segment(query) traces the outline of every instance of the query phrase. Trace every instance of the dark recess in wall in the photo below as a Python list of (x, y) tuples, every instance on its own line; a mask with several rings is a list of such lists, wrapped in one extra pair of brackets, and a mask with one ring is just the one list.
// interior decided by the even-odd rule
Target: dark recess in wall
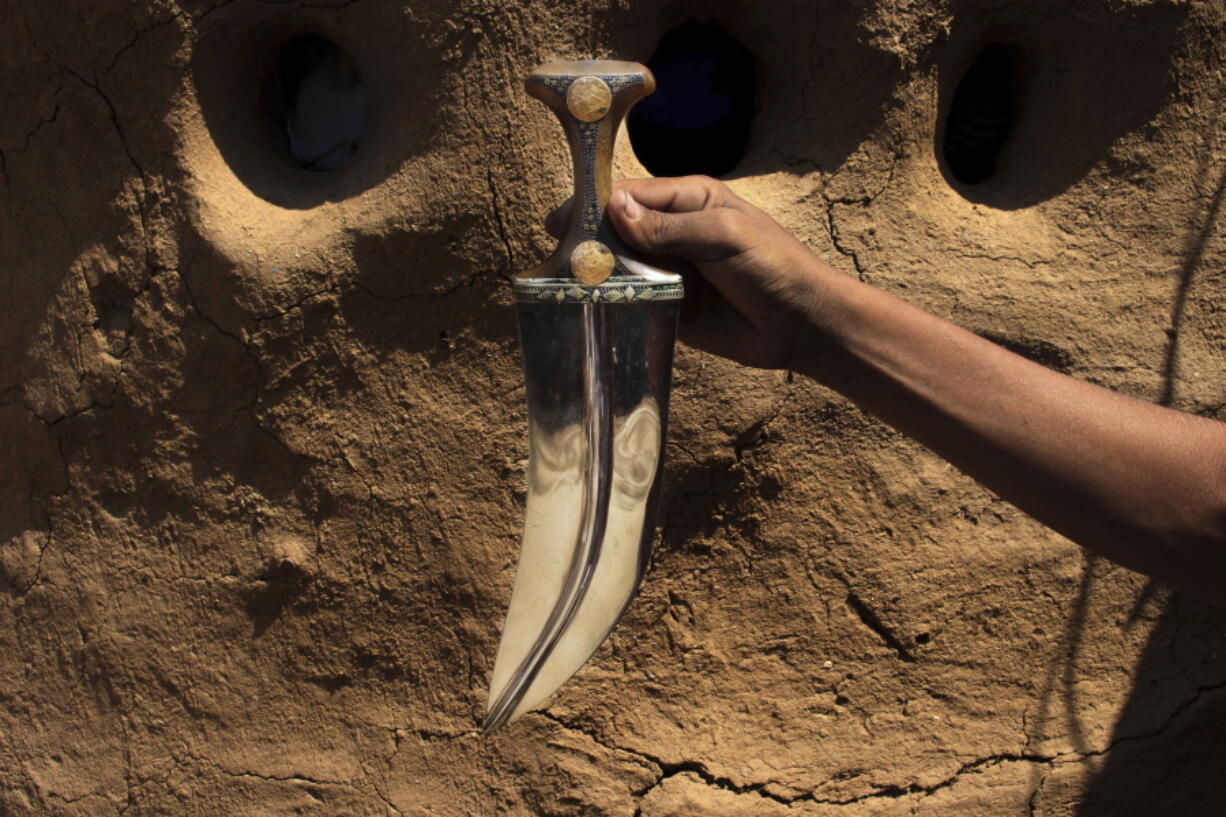
[(970, 185), (982, 183), (996, 174), (998, 158), (1012, 131), (1015, 113), (1014, 57), (1009, 48), (999, 43), (990, 43), (982, 51), (961, 79), (955, 91), (945, 125), (942, 149), (950, 172), (958, 182)]
[(675, 176), (695, 174), (722, 176), (732, 171), (744, 156), (754, 113), (756, 74), (753, 56), (740, 42), (718, 26), (689, 21), (664, 35), (648, 63), (657, 80), (657, 91), (638, 103), (629, 113), (628, 126), (631, 144), (639, 160), (655, 176)]
[(316, 171), (332, 171), (344, 166), (353, 156), (366, 136), (369, 111), (369, 95), (360, 75), (349, 57), (332, 41), (318, 34), (306, 33), (292, 38), (281, 47), (260, 79), (259, 106), (274, 145), (298, 167)]

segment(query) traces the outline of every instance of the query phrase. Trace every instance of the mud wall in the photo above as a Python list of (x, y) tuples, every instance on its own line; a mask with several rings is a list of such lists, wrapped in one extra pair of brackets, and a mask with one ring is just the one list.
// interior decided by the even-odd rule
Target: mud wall
[[(475, 732), (513, 574), (524, 495), (525, 414), (507, 276), (536, 262), (551, 246), (538, 221), (567, 192), (569, 171), (558, 127), (518, 83), (539, 61), (593, 55), (646, 59), (662, 35), (688, 18), (719, 24), (757, 59), (757, 111), (744, 157), (727, 179), (839, 267), (1078, 378), (1226, 420), (1222, 127), (1224, 14), (1220, 3), (1164, 2), (636, 2), (147, 2), (83, 5), (5, 1), (0, 40), (0, 606), (0, 815), (87, 815), (1026, 815), (1217, 814), (1226, 712), (1226, 616), (1080, 551), (825, 389), (782, 373), (752, 371), (681, 349), (658, 548), (645, 589), (621, 628), (547, 709), (488, 739)], [(325, 173), (296, 168), (262, 108), (270, 59), (302, 33), (326, 36), (353, 61), (369, 93), (369, 125), (349, 163)], [(951, 174), (942, 134), (960, 79), (988, 42), (1008, 43), (1023, 91), (991, 179), (966, 185)], [(644, 172), (623, 139), (617, 172)]]

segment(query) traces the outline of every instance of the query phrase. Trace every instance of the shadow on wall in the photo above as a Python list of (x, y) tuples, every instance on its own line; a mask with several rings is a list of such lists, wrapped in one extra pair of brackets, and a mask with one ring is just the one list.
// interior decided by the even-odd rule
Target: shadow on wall
[(1034, 741), (1066, 733), (1072, 750), (1086, 758), (1033, 767), (1031, 813), (1049, 813), (1048, 806), (1075, 797), (1076, 817), (1135, 817), (1177, 813), (1186, 817), (1216, 817), (1222, 813), (1221, 796), (1213, 782), (1226, 779), (1226, 752), (1221, 751), (1222, 735), (1226, 733), (1226, 611), (1171, 591), (1151, 580), (1138, 594), (1126, 619), (1118, 623), (1125, 634), (1145, 620), (1156, 620), (1136, 666), (1132, 689), (1105, 748), (1096, 746), (1082, 723), (1082, 713), (1095, 705), (1079, 693), (1091, 656), (1101, 651), (1099, 645), (1087, 643), (1087, 620), (1098, 579), (1109, 566), (1103, 559), (1087, 554), (1076, 598), (1072, 601), (1063, 636), (1064, 654), (1051, 661), (1042, 684), (1043, 691), (1029, 740)]
[(896, 56), (868, 42), (868, 3), (797, 4), (765, 14), (760, 6), (748, 4), (729, 23), (758, 60), (758, 110), (750, 136), (747, 156), (729, 176), (734, 177), (784, 171), (804, 173), (816, 169), (831, 175), (874, 134), (884, 120), (907, 73)]
[[(1209, 199), (1207, 212), (1199, 228), (1192, 231), (1185, 240), (1184, 260), (1179, 270), (1175, 296), (1172, 304), (1167, 348), (1162, 365), (1163, 387), (1159, 402), (1163, 405), (1172, 405), (1177, 395), (1180, 357), (1180, 345), (1188, 298), (1194, 279), (1204, 257), (1206, 245), (1221, 221), (1226, 195), (1226, 167), (1217, 168), (1213, 153), (1214, 147), (1211, 142), (1201, 159), (1199, 176), (1202, 185), (1213, 184), (1213, 179), (1209, 175), (1214, 169), (1218, 169), (1218, 178)], [(1223, 100), (1219, 98), (1216, 111), (1209, 121), (1220, 122), (1224, 105)]]
[(1226, 779), (1226, 753), (1223, 749), (1223, 737), (1226, 733), (1226, 610), (1211, 608), (1179, 595), (1170, 600), (1145, 648), (1137, 668), (1132, 693), (1113, 731), (1111, 752), (1084, 792), (1076, 817), (1127, 817), (1131, 815), (1181, 814), (1185, 817), (1216, 817), (1224, 812), (1219, 784)]
[[(1138, 662), (1132, 693), (1115, 727), (1111, 742), (1114, 748), (1086, 791), (1077, 817), (1107, 817), (1175, 813), (1190, 817), (1214, 817), (1223, 813), (1222, 797), (1215, 784), (1226, 779), (1226, 752), (1223, 748), (1226, 731), (1226, 610), (1209, 607), (1193, 599), (1176, 596), (1169, 601)], [(1179, 342), (1188, 294), (1208, 241), (1222, 215), (1226, 173), (1216, 174), (1211, 144), (1201, 159), (1199, 177), (1208, 202), (1203, 220), (1188, 236), (1171, 311), (1170, 339), (1163, 366), (1162, 404), (1173, 403), (1178, 383)], [(1158, 584), (1151, 582), (1135, 603), (1130, 625), (1157, 592)]]
[(1170, 68), (1180, 43), (1181, 29), (1188, 13), (1186, 6), (1153, 5), (1116, 13), (1104, 7), (1053, 12), (1037, 2), (988, 12), (969, 9), (959, 15), (939, 65), (938, 122), (933, 147), (946, 180), (968, 199), (1002, 209), (1020, 209), (1054, 197), (1077, 182), (1106, 157), (1113, 143), (1126, 133), (1145, 127), (1171, 95)]
[(492, 216), (438, 212), (427, 222), (381, 234), (357, 234), (351, 249), (356, 271), (353, 286), (346, 289), (339, 304), (346, 325), (365, 346), (385, 352), (397, 350), (425, 355), (432, 366), (449, 358), (460, 335), (505, 346), (515, 344), (515, 312), (500, 303), (508, 288), (499, 269), (505, 269), (505, 259), (491, 255), (480, 238), (499, 230)]

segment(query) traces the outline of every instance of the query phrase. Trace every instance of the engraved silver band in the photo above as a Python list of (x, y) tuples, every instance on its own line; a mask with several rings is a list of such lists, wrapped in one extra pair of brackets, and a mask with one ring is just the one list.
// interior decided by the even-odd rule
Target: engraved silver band
[(623, 277), (615, 276), (596, 286), (585, 286), (573, 278), (548, 278), (514, 279), (512, 285), (516, 301), (523, 303), (633, 303), (677, 300), (683, 298), (684, 290), (680, 277), (649, 281), (638, 277)]

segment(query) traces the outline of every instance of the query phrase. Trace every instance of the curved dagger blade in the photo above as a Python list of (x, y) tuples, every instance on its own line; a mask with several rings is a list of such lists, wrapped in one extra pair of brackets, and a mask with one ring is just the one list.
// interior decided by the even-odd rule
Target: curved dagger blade
[(546, 395), (564, 390), (566, 365), (542, 365), (543, 372), (528, 371), (530, 424), (529, 492), (523, 542), (515, 585), (492, 677), (484, 729), (488, 732), (544, 703), (588, 659), (610, 633), (636, 593), (645, 568), (653, 525), (650, 517), (655, 479), (660, 466), (665, 418), (653, 390), (652, 370), (671, 367), (671, 332), (667, 332), (667, 355), (649, 354), (649, 326), (653, 319), (670, 327), (676, 309), (663, 304), (635, 309), (585, 303), (579, 311), (549, 307), (551, 324), (539, 326), (520, 314), (527, 369), (541, 340), (536, 331), (566, 337), (559, 321), (581, 321), (582, 355), (582, 409), (556, 412), (578, 422), (554, 423)]

